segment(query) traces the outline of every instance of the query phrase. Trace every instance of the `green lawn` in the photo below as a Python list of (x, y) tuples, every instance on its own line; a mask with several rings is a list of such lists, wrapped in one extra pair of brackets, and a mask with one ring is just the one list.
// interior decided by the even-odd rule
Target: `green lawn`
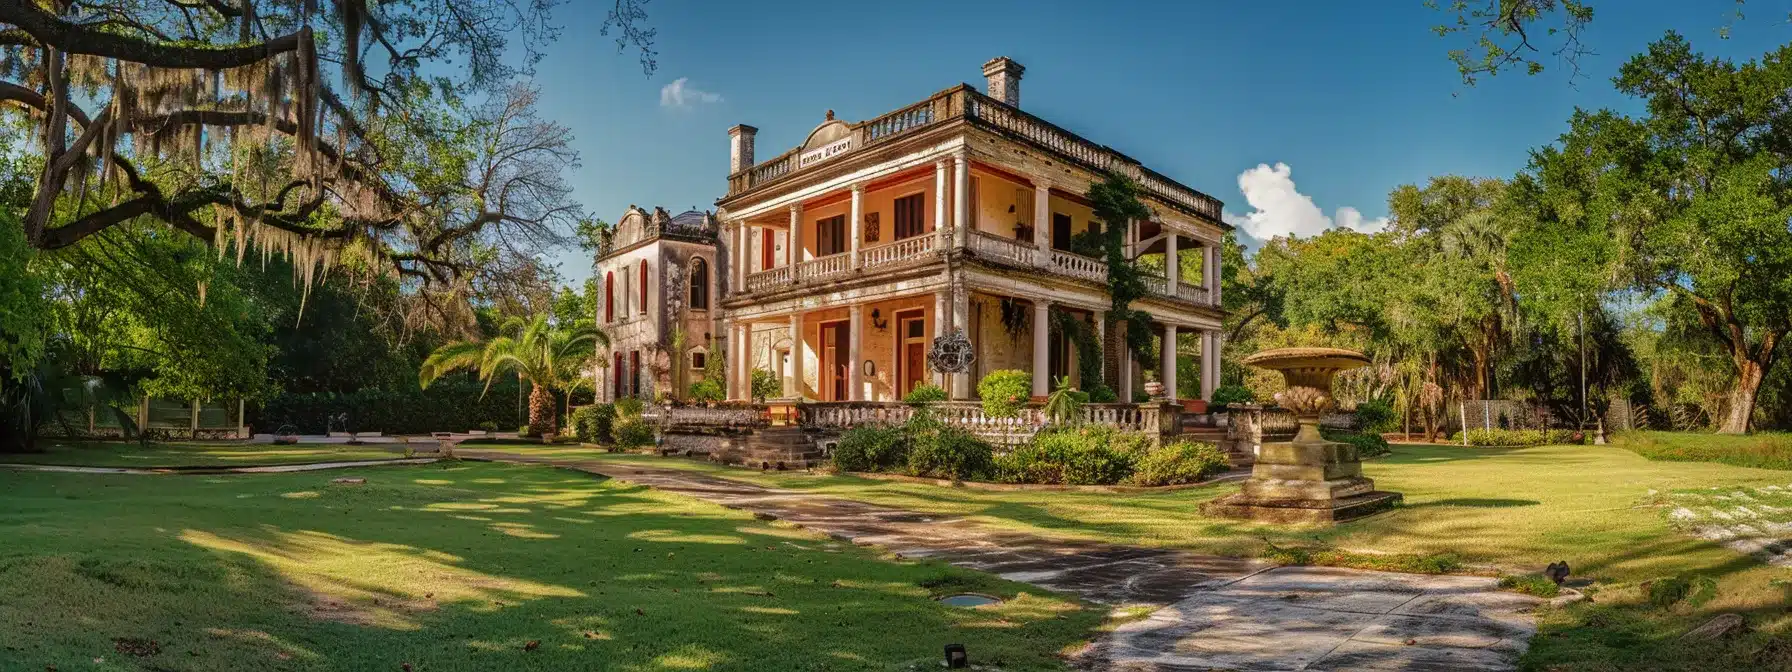
[[(300, 474), (159, 477), (0, 471), (0, 665), (0, 670), (312, 670), (470, 670), (903, 669), (932, 667), (944, 643), (965, 642), (976, 660), (1013, 670), (1059, 668), (1057, 653), (1092, 636), (1106, 612), (1037, 589), (934, 563), (882, 560), (870, 552), (714, 505), (553, 468), (466, 462), (412, 467), (372, 467)], [(932, 601), (934, 594), (962, 590), (1012, 598), (998, 608), (958, 609)], [(365, 477), (365, 485), (332, 485), (343, 476)]]
[[(1535, 572), (1554, 560), (1567, 560), (1577, 576), (1596, 579), (1594, 601), (1547, 613), (1526, 665), (1539, 669), (1792, 669), (1792, 608), (1792, 570), (1767, 566), (1755, 559), (1677, 530), (1669, 517), (1671, 491), (1710, 488), (1748, 488), (1792, 484), (1787, 472), (1704, 463), (1655, 462), (1611, 446), (1555, 446), (1515, 449), (1396, 445), (1392, 454), (1364, 464), (1380, 488), (1404, 492), (1407, 504), (1396, 511), (1332, 528), (1295, 529), (1207, 519), (1198, 512), (1199, 503), (1237, 489), (1232, 483), (1158, 494), (991, 491), (796, 473), (765, 473), (682, 460), (609, 454), (601, 459), (702, 470), (744, 480), (925, 511), (969, 516), (991, 524), (1040, 533), (1240, 555), (1262, 554), (1265, 540), (1282, 545), (1323, 543), (1362, 553), (1452, 554), (1469, 563), (1490, 565), (1509, 572)], [(1721, 647), (1686, 647), (1674, 638), (1719, 612), (1744, 612), (1757, 632)], [(1663, 577), (1713, 578), (1717, 588), (1711, 599), (1659, 608), (1647, 601), (1647, 587)]]
[(79, 441), (44, 439), (38, 444), (42, 452), (26, 453), (0, 453), (0, 463), (18, 463), (114, 467), (197, 467), (242, 466), (392, 459), (404, 457), (400, 451), (383, 449), (381, 445), (311, 444), (288, 445), (252, 444), (237, 442), (190, 442), (141, 444), (133, 441)]
[(1709, 433), (1646, 431), (1636, 431), (1617, 434), (1613, 443), (1653, 460), (1673, 461), (1714, 462), (1738, 466), (1784, 470), (1792, 470), (1792, 434), (1780, 432), (1766, 432), (1749, 435), (1721, 435)]

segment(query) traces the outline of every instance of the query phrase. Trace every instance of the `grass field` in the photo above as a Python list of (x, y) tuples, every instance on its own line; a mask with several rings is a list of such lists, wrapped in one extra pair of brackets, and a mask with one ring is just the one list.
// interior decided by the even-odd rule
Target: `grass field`
[(387, 459), (401, 458), (402, 454), (376, 445), (354, 446), (343, 444), (304, 444), (294, 445), (248, 444), (237, 442), (190, 442), (141, 444), (133, 441), (74, 441), (46, 439), (38, 441), (42, 452), (24, 453), (0, 453), (0, 463), (17, 463), (117, 467), (219, 467)]
[[(1207, 519), (1198, 512), (1199, 503), (1237, 489), (1231, 484), (1156, 494), (990, 491), (797, 473), (764, 473), (687, 461), (627, 455), (603, 455), (601, 459), (703, 470), (739, 479), (924, 511), (964, 515), (995, 525), (1040, 533), (1240, 555), (1262, 554), (1266, 541), (1280, 545), (1323, 544), (1368, 554), (1451, 554), (1468, 563), (1492, 565), (1509, 572), (1535, 572), (1551, 561), (1567, 560), (1577, 577), (1595, 579), (1592, 601), (1546, 613), (1525, 665), (1532, 669), (1593, 670), (1672, 669), (1792, 669), (1792, 572), (1679, 531), (1669, 517), (1668, 493), (1692, 489), (1792, 486), (1792, 474), (1709, 463), (1656, 462), (1611, 446), (1554, 446), (1514, 449), (1395, 445), (1393, 454), (1364, 464), (1380, 488), (1404, 492), (1407, 504), (1396, 511), (1334, 528), (1290, 529)], [(1675, 638), (1720, 612), (1743, 612), (1756, 632), (1724, 643), (1689, 648)], [(1709, 577), (1715, 586), (1708, 598), (1661, 605), (1649, 601), (1649, 588), (1664, 579)]]
[(1614, 444), (1623, 447), (1652, 460), (1690, 462), (1712, 462), (1747, 467), (1783, 470), (1792, 470), (1792, 434), (1777, 432), (1766, 432), (1749, 435), (1722, 435), (1707, 433), (1644, 431), (1632, 431), (1614, 436)]
[[(0, 655), (0, 670), (473, 670), (902, 669), (935, 666), (943, 643), (964, 642), (976, 660), (1014, 670), (1059, 668), (1057, 653), (1089, 638), (1106, 613), (1023, 585), (933, 563), (883, 560), (869, 552), (712, 505), (563, 470), (471, 462), (413, 467), (370, 467), (304, 474), (204, 476), (151, 476), (0, 472)], [(964, 590), (1011, 598), (996, 608), (960, 609), (935, 603), (934, 595)], [(365, 477), (365, 485), (332, 485), (343, 476)]]

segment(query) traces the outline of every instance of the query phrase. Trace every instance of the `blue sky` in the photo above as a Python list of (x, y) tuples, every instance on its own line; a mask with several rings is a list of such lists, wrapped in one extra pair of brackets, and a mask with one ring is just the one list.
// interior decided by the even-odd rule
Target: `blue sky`
[[(596, 35), (609, 2), (574, 0), (555, 14), (564, 31), (537, 69), (544, 115), (572, 128), (583, 165), (572, 174), (578, 200), (595, 216), (613, 222), (627, 205), (709, 208), (725, 190), (728, 127), (741, 122), (757, 126), (759, 156), (772, 156), (798, 143), (829, 109), (852, 122), (881, 114), (963, 81), (982, 88), (981, 63), (1007, 54), (1026, 66), (1021, 107), (1225, 201), (1233, 220), (1258, 230), (1303, 232), (1337, 222), (1370, 227), (1385, 214), (1389, 189), (1442, 174), (1508, 176), (1524, 166), (1528, 149), (1554, 140), (1575, 106), (1635, 109), (1634, 103), (1610, 90), (1609, 79), (1623, 61), (1672, 28), (1708, 54), (1750, 59), (1792, 38), (1784, 9), (1756, 3), (1726, 41), (1716, 35), (1737, 7), (1731, 0), (1602, 0), (1585, 40), (1596, 53), (1581, 60), (1585, 76), (1571, 84), (1562, 66), (1540, 76), (1504, 75), (1465, 88), (1444, 53), (1452, 46), (1430, 30), (1446, 18), (1415, 0), (1356, 2), (934, 2), (878, 3), (657, 0), (647, 6), (658, 34), (659, 70), (645, 76), (633, 53), (618, 54), (613, 40)], [(574, 249), (558, 256), (560, 271), (574, 283), (590, 275), (590, 260)], [(1240, 188), (1245, 173), (1252, 197)]]

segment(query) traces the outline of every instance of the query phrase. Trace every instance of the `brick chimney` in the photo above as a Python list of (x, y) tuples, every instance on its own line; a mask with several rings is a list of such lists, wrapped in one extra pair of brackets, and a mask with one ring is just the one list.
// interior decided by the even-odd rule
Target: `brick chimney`
[(731, 158), (730, 165), (730, 176), (754, 165), (754, 146), (757, 129), (751, 126), (742, 124), (729, 129)]
[(987, 92), (989, 96), (1002, 101), (1011, 106), (1018, 108), (1020, 103), (1020, 82), (1025, 70), (1024, 66), (1004, 56), (992, 59), (983, 65), (983, 73), (987, 79)]

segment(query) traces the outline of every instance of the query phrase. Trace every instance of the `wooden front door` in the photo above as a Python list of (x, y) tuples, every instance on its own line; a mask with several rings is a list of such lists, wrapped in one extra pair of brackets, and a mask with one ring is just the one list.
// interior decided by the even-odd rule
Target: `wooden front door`
[(925, 382), (927, 368), (926, 359), (927, 341), (925, 333), (925, 318), (920, 312), (898, 314), (898, 357), (897, 398), (904, 397), (916, 387)]
[(849, 338), (849, 323), (844, 321), (823, 323), (820, 328), (822, 344), (821, 360), (824, 368), (824, 389), (827, 395), (826, 401), (846, 401), (850, 399), (848, 394), (850, 357)]

